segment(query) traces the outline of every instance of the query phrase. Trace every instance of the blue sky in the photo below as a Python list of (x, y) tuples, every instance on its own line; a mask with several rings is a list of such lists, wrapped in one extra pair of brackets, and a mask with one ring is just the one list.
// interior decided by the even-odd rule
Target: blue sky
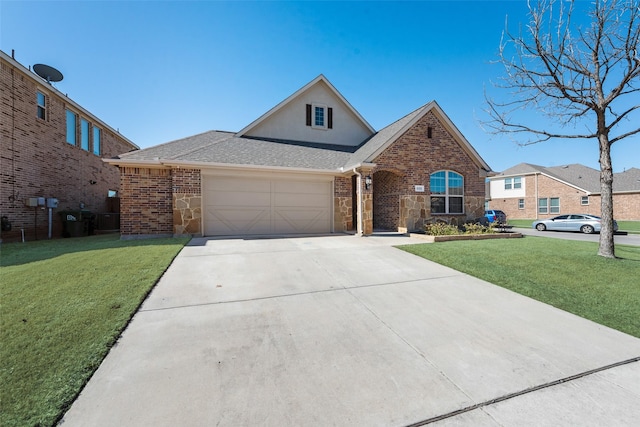
[[(16, 59), (27, 67), (40, 62), (58, 68), (66, 77), (56, 87), (143, 148), (214, 129), (238, 131), (317, 76), (323, 74), (377, 131), (431, 100), (435, 99), (494, 171), (500, 171), (522, 162), (551, 166), (578, 162), (599, 170), (597, 142), (588, 140), (554, 141), (520, 148), (509, 136), (488, 135), (482, 128), (485, 88), (498, 96), (507, 96), (490, 86), (503, 72), (501, 66), (490, 62), (495, 60), (507, 14), (510, 27), (527, 20), (526, 1), (293, 2), (149, 1), (0, 1), (0, 49), (9, 54), (14, 48)], [(614, 172), (640, 166), (639, 136), (615, 143), (612, 149)]]

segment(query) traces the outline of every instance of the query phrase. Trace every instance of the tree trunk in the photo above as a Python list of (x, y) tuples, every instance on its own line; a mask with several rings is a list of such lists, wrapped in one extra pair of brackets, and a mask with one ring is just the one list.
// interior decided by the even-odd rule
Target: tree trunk
[(600, 173), (601, 195), (601, 217), (602, 219), (598, 255), (609, 258), (615, 258), (614, 234), (613, 223), (613, 175), (609, 141), (607, 133), (599, 134), (600, 156)]

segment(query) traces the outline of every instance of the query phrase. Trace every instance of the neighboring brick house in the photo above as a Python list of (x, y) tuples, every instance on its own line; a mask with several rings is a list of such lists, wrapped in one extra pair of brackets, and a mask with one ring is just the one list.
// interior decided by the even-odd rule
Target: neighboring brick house
[(328, 233), (354, 230), (359, 234), (371, 234), (374, 229), (409, 231), (422, 229), (424, 223), (435, 218), (458, 222), (483, 215), (485, 199), (485, 179), (490, 169), (435, 102), (431, 102), (377, 132), (369, 125), (324, 76), (320, 75), (239, 132), (212, 131), (104, 160), (121, 168), (121, 233), (124, 239), (147, 235), (203, 235), (208, 236)]
[[(503, 210), (510, 219), (530, 219), (547, 218), (562, 214), (581, 213), (601, 216), (601, 206), (600, 171), (578, 164), (551, 167), (545, 167), (525, 163), (521, 163), (495, 176), (489, 178), (490, 193), (489, 208)], [(614, 218), (618, 220), (640, 220), (640, 169), (632, 168), (620, 173), (614, 173), (613, 190)]]
[[(114, 196), (119, 190), (119, 172), (117, 168), (103, 162), (101, 157), (109, 157), (139, 148), (137, 146), (55, 88), (45, 80), (19, 63), (12, 57), (0, 51), (0, 148), (1, 152), (0, 165), (1, 182), (0, 191), (0, 214), (4, 220), (1, 235), (2, 241), (13, 241), (22, 239), (24, 234), (25, 240), (43, 239), (49, 236), (49, 214), (46, 199), (58, 199), (58, 207), (52, 210), (51, 237), (61, 237), (63, 233), (59, 212), (67, 210), (78, 211), (82, 209), (95, 213), (118, 211), (117, 203), (108, 203), (118, 199), (107, 199), (110, 192)], [(26, 206), (33, 201), (40, 202), (40, 206)]]

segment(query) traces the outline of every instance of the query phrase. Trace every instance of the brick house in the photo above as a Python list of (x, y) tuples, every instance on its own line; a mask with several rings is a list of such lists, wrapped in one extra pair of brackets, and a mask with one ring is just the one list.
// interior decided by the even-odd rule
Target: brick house
[[(600, 171), (578, 164), (551, 167), (545, 167), (525, 163), (521, 163), (489, 179), (489, 208), (503, 210), (510, 219), (530, 219), (547, 218), (562, 214), (577, 213), (601, 215), (600, 180)], [(632, 168), (620, 173), (614, 173), (613, 188), (614, 218), (618, 220), (640, 220), (640, 169)]]
[(212, 236), (327, 233), (353, 230), (360, 234), (370, 234), (376, 229), (407, 231), (421, 229), (426, 221), (438, 218), (456, 222), (482, 215), (485, 201), (485, 178), (490, 170), (488, 166), (435, 102), (431, 102), (376, 132), (324, 76), (320, 75), (243, 129), (238, 132), (211, 131), (104, 160), (120, 168), (121, 186), (121, 233), (124, 239), (147, 235), (197, 235)]
[(118, 208), (115, 198), (108, 199), (109, 194), (116, 195), (120, 190), (118, 169), (102, 161), (101, 157), (109, 157), (139, 148), (137, 146), (33, 72), (19, 63), (14, 58), (0, 51), (0, 148), (1, 152), (0, 165), (1, 182), (0, 191), (0, 214), (3, 220), (1, 235), (2, 241), (14, 241), (22, 239), (23, 232), (25, 240), (43, 239), (49, 236), (49, 209), (46, 205), (48, 199), (58, 199), (58, 208), (52, 208), (51, 223), (51, 237), (62, 237), (63, 225), (59, 212), (67, 210), (74, 211), (86, 210), (94, 213), (117, 212)]

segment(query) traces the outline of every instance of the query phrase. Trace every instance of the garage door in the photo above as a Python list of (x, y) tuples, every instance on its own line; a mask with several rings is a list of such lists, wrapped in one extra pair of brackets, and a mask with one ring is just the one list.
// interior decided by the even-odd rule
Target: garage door
[(247, 178), (204, 175), (203, 180), (204, 234), (208, 236), (231, 235), (253, 235), (324, 233), (331, 232), (332, 193), (332, 181), (277, 179), (272, 177), (258, 178)]

